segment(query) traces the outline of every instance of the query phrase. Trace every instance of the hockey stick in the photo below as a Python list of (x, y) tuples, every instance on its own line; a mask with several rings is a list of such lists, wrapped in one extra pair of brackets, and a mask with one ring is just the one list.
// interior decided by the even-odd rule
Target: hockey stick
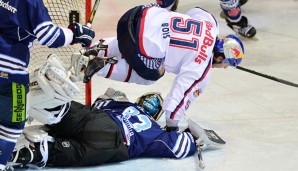
[(291, 86), (296, 87), (298, 88), (298, 84), (285, 80), (278, 78), (268, 75), (254, 71), (240, 66), (235, 67), (240, 70), (248, 72), (262, 77), (278, 82), (284, 84)]
[(93, 20), (98, 8), (100, 0), (96, 0), (93, 7), (88, 21), (87, 24), (87, 25), (90, 29), (93, 21)]

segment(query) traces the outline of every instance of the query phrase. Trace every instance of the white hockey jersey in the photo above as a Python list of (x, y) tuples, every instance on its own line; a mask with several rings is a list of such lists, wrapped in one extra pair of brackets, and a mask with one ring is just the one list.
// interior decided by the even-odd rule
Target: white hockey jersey
[[(146, 65), (146, 59), (158, 58), (163, 60), (159, 69), (163, 69), (167, 72), (173, 73), (177, 75), (172, 85), (171, 89), (164, 102), (163, 108), (166, 112), (167, 117), (178, 121), (180, 120), (192, 101), (202, 93), (208, 82), (210, 75), (210, 71), (212, 64), (213, 50), (216, 39), (219, 33), (217, 22), (211, 14), (200, 8), (195, 8), (190, 10), (184, 14), (169, 11), (165, 9), (156, 7), (152, 7), (144, 9), (141, 22), (137, 30), (138, 46), (141, 52), (145, 56), (143, 61), (148, 68), (153, 66)], [(118, 47), (117, 39), (115, 38), (109, 42), (108, 56), (117, 56), (119, 62), (116, 64), (109, 64), (99, 71), (98, 75), (119, 81), (141, 84), (151, 84), (155, 81), (144, 80), (134, 72), (121, 56)]]

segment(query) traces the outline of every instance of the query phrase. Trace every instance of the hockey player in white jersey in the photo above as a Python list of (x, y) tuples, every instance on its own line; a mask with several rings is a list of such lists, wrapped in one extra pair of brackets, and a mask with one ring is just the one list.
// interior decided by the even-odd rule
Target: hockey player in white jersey
[[(190, 10), (185, 14), (176, 13), (163, 8), (148, 5), (150, 6), (139, 6), (131, 9), (122, 16), (118, 23), (117, 34), (117, 38), (111, 39), (107, 45), (100, 44), (86, 51), (85, 54), (89, 55), (91, 54), (101, 56), (89, 61), (87, 68), (85, 72), (84, 82), (87, 82), (96, 73), (100, 76), (118, 81), (148, 85), (153, 83), (164, 75), (164, 71), (169, 72), (177, 75), (172, 85), (171, 89), (164, 102), (163, 106), (166, 116), (167, 130), (178, 129), (178, 123), (181, 119), (191, 103), (203, 92), (210, 78), (212, 66), (225, 68), (229, 66), (236, 67), (242, 60), (244, 49), (243, 45), (240, 39), (233, 35), (229, 35), (220, 40), (218, 37), (218, 27), (217, 22), (211, 14), (200, 8), (194, 8)], [(72, 57), (75, 70), (79, 73), (86, 57), (78, 55)], [(117, 57), (117, 63), (108, 63), (106, 59), (115, 56)]]
[(30, 58), (29, 49), (37, 38), (39, 43), (50, 48), (55, 48), (76, 43), (80, 43), (84, 46), (88, 46), (92, 41), (95, 35), (94, 31), (78, 23), (74, 23), (67, 28), (58, 27), (53, 24), (46, 8), (41, 0), (0, 0), (0, 84), (0, 170), (4, 170), (7, 161), (15, 145), (17, 139), (20, 135), (24, 127), (27, 116), (26, 116), (28, 85), (29, 83), (28, 66)]

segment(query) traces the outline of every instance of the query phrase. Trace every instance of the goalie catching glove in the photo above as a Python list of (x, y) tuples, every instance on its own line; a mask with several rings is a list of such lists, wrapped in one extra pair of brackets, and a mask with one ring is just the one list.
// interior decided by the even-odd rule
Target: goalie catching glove
[(51, 124), (59, 122), (68, 109), (68, 103), (76, 97), (81, 94), (80, 90), (75, 83), (78, 79), (69, 71), (67, 69), (63, 64), (61, 60), (54, 54), (51, 54), (48, 58), (45, 64), (39, 69), (30, 74), (30, 101), (31, 107), (29, 110), (30, 117), (34, 118), (41, 122), (45, 124)]
[(104, 40), (100, 40), (98, 45), (93, 46), (89, 48), (82, 49), (79, 53), (74, 53), (71, 57), (71, 63), (74, 70), (75, 76), (77, 76), (79, 80), (84, 82), (85, 83), (89, 82), (94, 74), (98, 72), (101, 69), (108, 63), (112, 64), (116, 64), (117, 60), (112, 57), (107, 57), (106, 58), (108, 45), (103, 44)]

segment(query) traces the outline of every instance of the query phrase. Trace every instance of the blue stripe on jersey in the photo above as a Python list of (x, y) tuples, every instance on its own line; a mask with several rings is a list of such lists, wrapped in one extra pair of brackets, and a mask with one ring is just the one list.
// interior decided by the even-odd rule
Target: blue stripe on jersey
[(182, 106), (183, 106), (185, 97), (191, 92), (193, 88), (205, 78), (211, 67), (211, 63), (212, 59), (211, 57), (210, 59), (207, 66), (204, 71), (201, 77), (192, 84), (189, 89), (188, 89), (184, 92), (184, 96), (181, 100), (180, 102), (171, 114), (170, 117), (171, 119), (175, 119), (174, 118), (176, 114)]
[(65, 43), (65, 35), (62, 29), (58, 27), (51, 25), (45, 25), (41, 27), (36, 31), (36, 33), (37, 37), (40, 42), (40, 44), (45, 45), (46, 45), (51, 48), (55, 48), (63, 46)]
[(1, 54), (0, 52), (0, 60), (1, 62), (0, 67), (0, 71), (3, 71), (12, 74), (24, 74), (24, 75), (28, 73), (26, 67), (26, 63), (18, 59), (16, 59), (7, 55)]
[(53, 31), (50, 37), (48, 38), (51, 38), (47, 40), (46, 43), (48, 46), (51, 46), (52, 42), (54, 42), (57, 38), (57, 33), (59, 35), (60, 34), (59, 31), (60, 30), (57, 26)]
[(17, 140), (21, 134), (23, 130), (24, 129), (14, 129), (8, 128), (2, 125), (0, 125), (0, 139), (4, 139), (3, 140), (16, 143)]
[(36, 32), (37, 37), (40, 42), (48, 33), (53, 26), (54, 25), (46, 25), (48, 26), (44, 26)]
[(176, 157), (179, 158), (185, 158), (185, 157), (188, 153), (190, 149), (190, 140), (186, 133), (181, 133), (176, 142), (176, 144), (173, 149), (173, 151)]
[(47, 29), (45, 33), (47, 34), (41, 39), (40, 38), (40, 42), (42, 45), (46, 45), (47, 43), (53, 36), (54, 35), (57, 28), (58, 27), (53, 26), (49, 26), (51, 27)]

